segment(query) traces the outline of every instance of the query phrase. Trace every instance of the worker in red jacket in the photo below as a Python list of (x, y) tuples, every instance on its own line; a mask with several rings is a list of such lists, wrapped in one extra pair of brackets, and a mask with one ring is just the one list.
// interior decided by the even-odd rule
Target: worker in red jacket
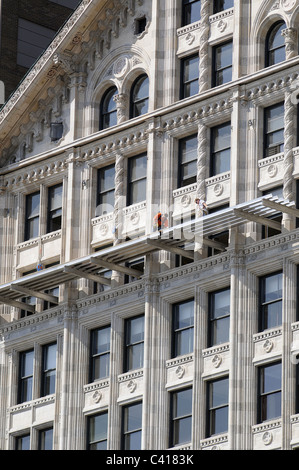
[(159, 211), (154, 217), (153, 221), (153, 225), (154, 231), (160, 231), (165, 228), (168, 228), (168, 214), (163, 214)]

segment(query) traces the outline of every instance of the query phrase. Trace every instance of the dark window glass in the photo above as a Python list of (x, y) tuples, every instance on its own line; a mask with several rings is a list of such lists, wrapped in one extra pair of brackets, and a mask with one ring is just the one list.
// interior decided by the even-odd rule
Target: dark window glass
[(144, 17), (136, 19), (135, 22), (135, 29), (134, 34), (138, 35), (143, 33), (146, 30), (147, 20), (145, 16)]
[[(229, 243), (229, 230), (225, 230), (225, 231), (217, 233), (208, 237), (212, 242), (215, 242), (220, 243), (220, 247), (218, 249), (216, 244), (215, 247), (211, 246), (208, 247), (208, 256), (213, 256), (218, 254), (222, 252), (226, 248), (228, 247)], [(215, 213), (223, 210), (229, 207), (229, 204), (226, 204), (219, 206), (209, 209), (209, 214)]]
[(19, 436), (17, 437), (15, 441), (15, 449), (18, 450), (30, 450), (30, 434), (25, 434), (27, 435)]
[(170, 436), (171, 436), (170, 447), (183, 444), (191, 442), (192, 420), (192, 388), (187, 389), (178, 391), (171, 394), (171, 429)]
[(50, 136), (52, 143), (61, 139), (63, 135), (63, 123), (59, 122), (51, 122), (50, 125)]
[(123, 407), (123, 427), (122, 425), (123, 433), (122, 450), (141, 450), (142, 424), (142, 403), (137, 403), (135, 404)]
[(282, 30), (286, 28), (285, 22), (279, 22), (274, 24), (268, 33), (266, 40), (266, 67), (282, 62), (286, 59), (285, 48), (285, 41), (282, 35)]
[(279, 103), (279, 104), (266, 108), (264, 112), (265, 123), (264, 132), (264, 158), (284, 151), (284, 103)]
[(20, 366), (19, 379), (18, 403), (21, 403), (32, 400), (33, 373), (34, 350), (30, 350), (20, 353), (20, 361), (19, 368)]
[(25, 232), (25, 241), (39, 236), (39, 228), (40, 206), (40, 194), (41, 193), (37, 192), (26, 196), (26, 209)]
[[(58, 298), (56, 299), (59, 300), (59, 288), (58, 286), (53, 288), (45, 290), (45, 293), (51, 295)], [(54, 307), (57, 306), (57, 303), (48, 301), (44, 301), (44, 304), (43, 309), (46, 310)]]
[[(281, 231), (274, 228), (267, 226), (262, 226), (262, 239), (267, 238), (278, 234), (282, 232)], [(271, 189), (264, 192), (263, 191), (263, 195), (266, 195), (271, 194), (274, 196), (276, 196), (280, 199), (284, 199), (283, 196), (283, 187), (279, 187), (275, 188), (271, 188)], [(267, 218), (280, 223), (282, 222), (282, 214), (281, 212)]]
[(231, 123), (227, 123), (216, 127), (211, 128), (211, 177), (221, 173), (230, 171), (230, 165), (231, 143)]
[(108, 412), (104, 412), (93, 416), (88, 417), (88, 437), (87, 450), (107, 450), (107, 439), (108, 417)]
[(198, 141), (197, 134), (189, 137), (179, 140), (179, 180), (178, 184), (180, 188), (196, 182), (197, 174), (197, 159), (198, 145)]
[(199, 58), (198, 54), (181, 60), (181, 69), (182, 67), (181, 76), (181, 89), (180, 98), (182, 99), (187, 98), (193, 96), (199, 92), (199, 86), (198, 82), (199, 78)]
[(201, 18), (201, 1), (199, 0), (183, 0), (183, 7), (182, 22), (182, 26), (184, 26), (200, 20)]
[(207, 433), (207, 437), (228, 431), (228, 403), (229, 381), (228, 377), (208, 383), (208, 418)]
[[(139, 258), (141, 259), (134, 260), (130, 262), (126, 263), (126, 267), (132, 268), (132, 269), (140, 271), (140, 275), (144, 274), (144, 258)], [(132, 282), (139, 278), (133, 275), (125, 274), (124, 279), (124, 283), (126, 284)]]
[(30, 68), (51, 42), (56, 33), (56, 31), (33, 22), (20, 18), (19, 17), (18, 22), (17, 56), (16, 58), (18, 66), (19, 65), (26, 68)]
[(146, 186), (147, 164), (147, 154), (144, 154), (129, 158), (128, 163), (128, 205), (136, 204), (145, 200), (146, 198)]
[(111, 166), (100, 168), (98, 171), (98, 189), (97, 206), (96, 215), (98, 216), (106, 214), (112, 212), (114, 208), (115, 186), (115, 165), (109, 165)]
[(113, 126), (117, 124), (117, 110), (116, 103), (114, 98), (117, 94), (117, 90), (116, 87), (113, 87), (107, 90), (102, 99), (100, 107), (100, 130), (106, 129)]
[(258, 422), (262, 422), (268, 420), (282, 416), (281, 415), (281, 363), (277, 363), (259, 368), (259, 382), (258, 411), (259, 415), (258, 418)]
[(131, 370), (137, 369), (143, 367), (144, 351), (144, 316), (139, 316), (126, 320), (125, 325), (125, 372)]
[(111, 330), (110, 326), (106, 326), (92, 331), (91, 334), (91, 375), (90, 380), (91, 382), (100, 379), (104, 378), (109, 376), (110, 366), (110, 336)]
[(42, 430), (39, 431), (38, 446), (38, 450), (52, 450), (53, 448), (53, 428), (50, 428)]
[(215, 14), (234, 7), (234, 0), (214, 0), (214, 2), (213, 13)]
[(173, 305), (173, 351), (172, 358), (180, 355), (187, 354), (193, 352), (194, 330), (194, 300), (190, 300), (185, 302), (184, 302)]
[(140, 116), (148, 112), (149, 96), (149, 80), (147, 75), (142, 75), (135, 81), (132, 87), (131, 94), (131, 110), (130, 117), (132, 118)]
[(282, 324), (282, 273), (280, 272), (260, 278), (260, 317), (259, 321), (260, 327), (260, 331), (278, 326)]
[(61, 228), (62, 214), (62, 193), (63, 189), (62, 184), (58, 184), (49, 188), (48, 193), (48, 224), (47, 231), (50, 232), (62, 229)]
[(226, 43), (218, 45), (213, 48), (213, 76), (212, 85), (213, 87), (221, 85), (230, 82), (232, 79), (232, 55), (233, 45), (232, 41)]
[(51, 395), (55, 393), (56, 376), (56, 363), (57, 343), (52, 344), (43, 346), (43, 360), (42, 379), (42, 383), (41, 396)]
[(212, 346), (229, 341), (230, 315), (230, 288), (222, 290), (216, 292), (210, 293), (209, 305), (210, 311), (209, 317), (210, 323), (209, 346)]

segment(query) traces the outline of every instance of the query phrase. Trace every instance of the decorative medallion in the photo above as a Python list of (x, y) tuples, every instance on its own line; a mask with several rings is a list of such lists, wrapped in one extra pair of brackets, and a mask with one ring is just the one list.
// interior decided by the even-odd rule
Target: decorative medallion
[(97, 390), (97, 392), (96, 390), (92, 396), (94, 403), (99, 403), (102, 397), (102, 393), (101, 392)]
[(181, 204), (184, 208), (185, 207), (189, 206), (191, 202), (191, 198), (190, 195), (186, 194), (182, 196), (181, 200)]
[(132, 393), (136, 390), (137, 386), (136, 382), (132, 380), (130, 380), (127, 385), (127, 387), (130, 393)]
[(140, 216), (138, 212), (133, 212), (130, 217), (130, 221), (132, 224), (133, 225), (137, 225), (140, 219)]
[(185, 40), (188, 45), (190, 45), (194, 42), (195, 38), (195, 35), (192, 33), (190, 32), (186, 35)]
[(268, 353), (272, 350), (274, 345), (272, 341), (268, 339), (268, 340), (265, 341), (263, 345), (263, 348), (266, 353)]
[(272, 432), (268, 431), (267, 431), (263, 434), (262, 438), (262, 442), (263, 440), (264, 445), (270, 445), (273, 440), (273, 436)]
[(220, 355), (216, 354), (216, 356), (215, 354), (212, 360), (212, 364), (213, 364), (215, 368), (217, 368), (221, 365), (222, 361), (222, 359)]
[(108, 225), (106, 223), (102, 223), (99, 228), (100, 233), (103, 237), (104, 236), (107, 234), (108, 230)]
[(176, 370), (175, 372), (178, 378), (180, 379), (184, 376), (185, 372), (185, 368), (183, 366), (179, 365)]
[(217, 27), (218, 31), (222, 33), (226, 28), (227, 26), (227, 21), (226, 21), (222, 19), (217, 23)]
[(292, 10), (295, 6), (297, 2), (297, 0), (281, 0), (281, 5), (284, 10), (284, 11), (288, 12)]
[(118, 78), (122, 78), (125, 74), (128, 68), (129, 62), (128, 57), (124, 56), (118, 58), (114, 64), (113, 67), (113, 74)]
[(278, 171), (277, 165), (273, 164), (269, 165), (269, 166), (267, 170), (269, 177), (272, 178), (276, 176)]
[(219, 197), (220, 196), (222, 195), (224, 188), (223, 189), (223, 184), (219, 183), (217, 183), (214, 187), (214, 191), (215, 195)]

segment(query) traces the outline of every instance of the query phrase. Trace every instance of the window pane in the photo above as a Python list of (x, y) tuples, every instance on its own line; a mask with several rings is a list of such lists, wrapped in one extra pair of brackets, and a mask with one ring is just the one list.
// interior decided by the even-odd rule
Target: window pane
[(104, 413), (90, 418), (90, 440), (91, 442), (100, 441), (107, 439), (108, 414), (109, 413)]
[(136, 117), (144, 114), (148, 112), (149, 92), (149, 80), (147, 76), (144, 76), (139, 78), (133, 86), (131, 98), (131, 117)]
[(262, 393), (268, 393), (272, 391), (280, 390), (281, 388), (281, 364), (279, 363), (280, 364), (276, 364), (269, 366), (265, 367), (263, 370)]
[(145, 200), (146, 198), (146, 179), (142, 179), (144, 180), (137, 181), (133, 183), (131, 183), (131, 189), (130, 196), (129, 200), (130, 204), (136, 204)]
[(281, 105), (270, 107), (272, 108), (266, 108), (267, 118), (267, 129), (269, 132), (284, 128), (284, 106), (282, 103)]
[(16, 450), (30, 450), (30, 435), (25, 435), (27, 436), (23, 436), (16, 438)]
[(213, 382), (211, 385), (211, 406), (214, 408), (219, 406), (228, 404), (228, 378), (224, 379), (222, 379), (218, 381)]
[(21, 386), (21, 398), (20, 402), (30, 401), (32, 398), (32, 391), (33, 379), (32, 377), (28, 377), (30, 378), (22, 379)]
[(49, 198), (50, 206), (51, 210), (60, 209), (62, 206), (62, 191), (63, 189), (61, 184), (53, 187), (51, 187), (49, 189)]
[(45, 368), (48, 369), (56, 369), (56, 357), (57, 347), (56, 343), (46, 347), (46, 361)]
[(147, 98), (148, 97), (149, 89), (149, 80), (147, 76), (146, 77), (142, 77), (142, 78), (138, 80), (134, 87), (133, 94), (133, 99), (134, 101)]
[(105, 354), (94, 358), (94, 371), (93, 380), (104, 378), (109, 376), (110, 364), (110, 354)]
[(226, 67), (230, 67), (232, 64), (232, 44), (231, 42), (220, 46), (217, 46), (216, 51), (216, 61), (215, 65), (217, 70), (222, 69)]
[(33, 366), (34, 352), (33, 350), (25, 353), (22, 353), (21, 359), (22, 363), (22, 367), (21, 372), (22, 377), (29, 376), (33, 374)]
[(212, 294), (213, 304), (212, 314), (212, 318), (217, 318), (225, 315), (229, 315), (230, 313), (230, 289), (228, 289), (223, 291), (217, 292)]
[(184, 0), (183, 9), (183, 26), (200, 20), (201, 18), (201, 1), (199, 0)]
[(129, 161), (130, 165), (130, 181), (134, 181), (138, 179), (146, 177), (147, 167), (147, 155), (142, 155), (140, 156), (131, 158)]
[(224, 342), (228, 342), (229, 340), (230, 322), (230, 318), (228, 317), (224, 317), (226, 318), (219, 319), (215, 322), (213, 322), (212, 329), (212, 345), (220, 344)]
[(196, 56), (185, 60), (184, 65), (185, 63), (184, 70), (184, 82), (186, 82), (197, 79), (199, 75), (199, 61), (198, 56)]
[(191, 326), (193, 326), (194, 320), (194, 300), (180, 304), (175, 305), (175, 329), (180, 328), (185, 328)]
[(274, 27), (272, 31), (269, 36), (269, 49), (275, 49), (279, 47), (284, 46), (285, 43), (284, 38), (282, 35), (282, 30), (286, 27), (285, 23), (281, 23)]
[(92, 354), (98, 354), (109, 351), (110, 349), (110, 327), (106, 327), (99, 330), (94, 331), (93, 334), (93, 347)]
[(214, 14), (234, 7), (234, 0), (217, 0), (215, 1), (214, 2)]
[(53, 430), (52, 428), (50, 429), (40, 431), (39, 440), (40, 438), (39, 445), (39, 450), (52, 450), (53, 448)]
[(131, 370), (138, 369), (143, 367), (144, 358), (143, 353), (144, 355), (144, 348), (143, 343), (139, 343), (132, 346), (128, 346), (127, 351), (127, 358), (128, 362), (127, 367), (128, 365), (127, 370)]
[(212, 129), (213, 133), (213, 150), (216, 152), (229, 148), (231, 144), (231, 127), (230, 123), (216, 127)]
[(226, 407), (214, 410), (212, 414), (212, 424), (211, 422), (212, 427), (211, 432), (212, 434), (216, 434), (226, 432), (228, 429), (228, 406), (226, 406)]
[(174, 417), (178, 417), (188, 415), (192, 413), (192, 390), (191, 388), (189, 389), (183, 390), (174, 394), (174, 408), (173, 413)]
[(271, 276), (267, 276), (265, 279), (265, 297), (264, 301), (267, 302), (282, 298), (282, 272)]
[(193, 327), (189, 329), (180, 331), (176, 333), (176, 337), (175, 339), (176, 343), (175, 352), (175, 356), (187, 354), (191, 353), (193, 350), (194, 336), (194, 332)]
[(262, 421), (267, 420), (275, 418), (281, 416), (281, 392), (277, 392), (270, 395), (268, 395), (262, 398)]
[(107, 167), (99, 170), (99, 174), (100, 192), (104, 192), (109, 190), (114, 189), (115, 183), (115, 169), (114, 165)]
[(197, 160), (197, 151), (198, 141), (197, 136), (193, 136), (188, 138), (187, 138), (180, 141), (180, 155), (181, 163), (191, 162), (189, 161)]
[(176, 445), (189, 442), (191, 441), (191, 434), (192, 418), (191, 416), (189, 417), (183, 418), (174, 422), (173, 439), (173, 445)]

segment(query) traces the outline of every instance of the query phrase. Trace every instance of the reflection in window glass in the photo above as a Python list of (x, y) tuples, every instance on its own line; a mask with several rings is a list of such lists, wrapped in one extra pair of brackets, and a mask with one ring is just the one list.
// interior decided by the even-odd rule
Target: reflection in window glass
[(264, 153), (264, 157), (271, 156), (284, 151), (284, 103), (280, 103), (273, 106), (265, 108), (265, 120)]

